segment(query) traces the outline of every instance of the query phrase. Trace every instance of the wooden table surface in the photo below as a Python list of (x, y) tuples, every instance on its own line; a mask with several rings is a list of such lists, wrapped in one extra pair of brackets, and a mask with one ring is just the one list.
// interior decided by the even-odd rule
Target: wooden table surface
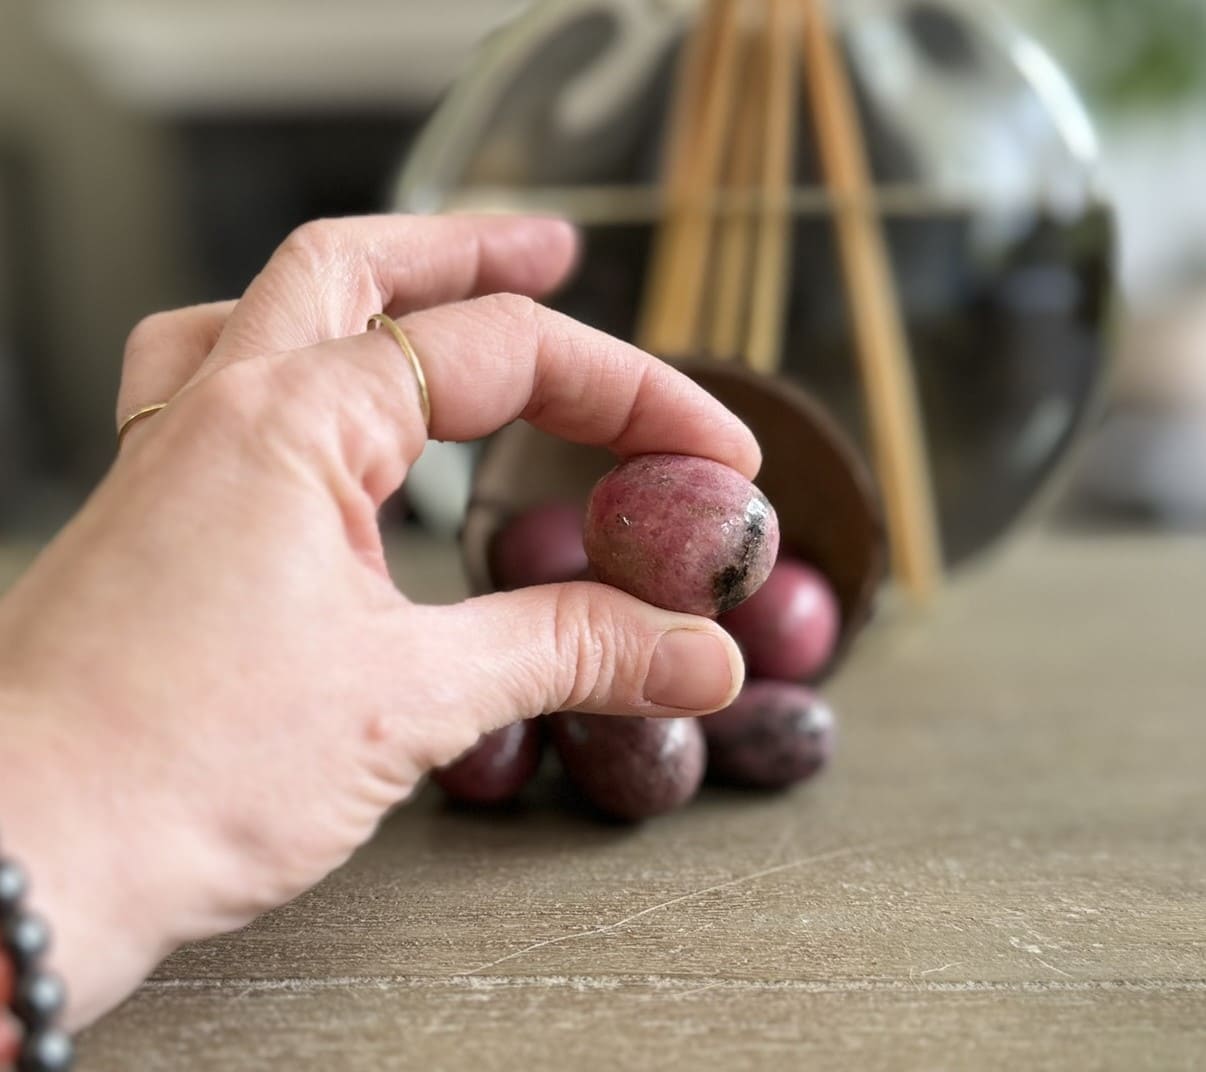
[[(321, 887), (242, 932), (180, 951), (125, 1006), (82, 1039), (83, 1072), (215, 1069), (726, 1069), (1185, 1069), (1206, 1067), (1206, 663), (1202, 608), (1206, 603), (1206, 546), (1199, 538), (1029, 536), (958, 582), (925, 619), (889, 612), (871, 629), (831, 690), (843, 732), (838, 762), (818, 782), (781, 796), (709, 790), (688, 810), (638, 828), (601, 825), (563, 806), (553, 777), (521, 810), (488, 816), (447, 809), (431, 791), (387, 821), (376, 839)], [(425, 598), (455, 598), (460, 579), (448, 550), (421, 545), (394, 557), (398, 576)]]

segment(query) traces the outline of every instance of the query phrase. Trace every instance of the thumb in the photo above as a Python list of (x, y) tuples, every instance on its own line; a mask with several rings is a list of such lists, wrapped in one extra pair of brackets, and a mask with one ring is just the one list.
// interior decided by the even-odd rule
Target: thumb
[(446, 656), (466, 701), (465, 708), (479, 713), (483, 732), (525, 717), (562, 710), (659, 717), (705, 714), (731, 704), (744, 682), (744, 664), (735, 642), (719, 625), (706, 619), (661, 610), (603, 584), (575, 582), (483, 596), (437, 612), (437, 632), (449, 642), (437, 644), (437, 659)]

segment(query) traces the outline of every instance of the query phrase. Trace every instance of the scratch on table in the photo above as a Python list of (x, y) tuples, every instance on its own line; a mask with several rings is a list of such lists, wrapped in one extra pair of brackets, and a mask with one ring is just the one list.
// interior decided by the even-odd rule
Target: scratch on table
[(1016, 936), (1010, 936), (1009, 940), (1012, 947), (1017, 950), (1034, 956), (1035, 960), (1049, 970), (1069, 978), (1075, 978), (1072, 974), (1057, 967), (1040, 956), (1043, 951), (1041, 947), (1033, 943), (1027, 943)]
[(787, 824), (772, 850), (767, 856), (763, 865), (764, 867), (773, 866), (774, 862), (779, 859), (788, 845), (792, 837), (798, 831), (798, 823), (792, 822)]
[(460, 974), (473, 975), (513, 960), (543, 948), (574, 940), (613, 932), (643, 917), (689, 900), (759, 880), (766, 877), (810, 864), (870, 852), (882, 847), (887, 843), (880, 842), (842, 848), (769, 867), (701, 889), (697, 889), (651, 906), (609, 924), (538, 941), (490, 962), (479, 965)]
[(1068, 978), (1073, 978), (1074, 976), (1070, 973), (1059, 968), (1040, 957), (1036, 956), (1036, 960), (1041, 964), (1050, 970)]
[(925, 976), (955, 968), (961, 966), (962, 962), (953, 962), (936, 967), (924, 970), (919, 973), (920, 976)]

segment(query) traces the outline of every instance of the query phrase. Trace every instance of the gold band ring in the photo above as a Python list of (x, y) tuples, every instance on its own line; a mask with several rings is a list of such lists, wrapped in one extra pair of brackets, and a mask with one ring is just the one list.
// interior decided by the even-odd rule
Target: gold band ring
[(426, 377), (420, 360), (412, 344), (403, 331), (393, 319), (384, 313), (378, 313), (370, 317), (368, 323), (368, 331), (383, 325), (389, 332), (411, 364), (418, 385), (420, 407), (425, 426), (429, 431), (431, 423), (431, 405)]
[(122, 421), (119, 427), (117, 435), (117, 444), (119, 451), (125, 437), (129, 431), (136, 423), (161, 411), (167, 406), (168, 402), (160, 402), (141, 407)]

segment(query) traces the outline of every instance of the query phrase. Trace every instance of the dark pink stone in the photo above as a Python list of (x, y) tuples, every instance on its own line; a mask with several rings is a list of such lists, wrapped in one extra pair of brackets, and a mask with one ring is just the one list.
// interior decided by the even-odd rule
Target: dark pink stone
[(742, 786), (769, 789), (782, 788), (810, 778), (825, 766), (834, 750), (835, 720), (831, 709), (808, 687), (780, 682), (750, 680), (731, 707), (701, 719), (708, 746), (708, 773), (713, 779)]
[(465, 803), (482, 804), (498, 804), (510, 801), (531, 781), (539, 769), (543, 746), (543, 732), (538, 720), (533, 719), (509, 725), (484, 736), (476, 745), (450, 765), (432, 772), (432, 778), (451, 798)]
[(818, 675), (831, 659), (840, 634), (840, 611), (834, 592), (825, 578), (811, 567), (794, 559), (782, 558), (775, 566), (764, 585), (746, 602), (720, 619), (720, 623), (733, 635), (745, 654), (750, 675), (788, 681), (806, 681)]
[(583, 512), (580, 506), (561, 502), (551, 502), (528, 510), (511, 519), (494, 537), (490, 551), (490, 567), (493, 580), (498, 587), (507, 590), (536, 585), (569, 581), (581, 575), (588, 566), (583, 543)]
[(565, 712), (552, 715), (549, 721), (553, 741), (566, 772), (586, 798), (607, 815), (635, 822), (660, 815), (682, 806), (696, 795), (705, 772), (706, 754), (703, 733), (696, 719), (625, 717)]

